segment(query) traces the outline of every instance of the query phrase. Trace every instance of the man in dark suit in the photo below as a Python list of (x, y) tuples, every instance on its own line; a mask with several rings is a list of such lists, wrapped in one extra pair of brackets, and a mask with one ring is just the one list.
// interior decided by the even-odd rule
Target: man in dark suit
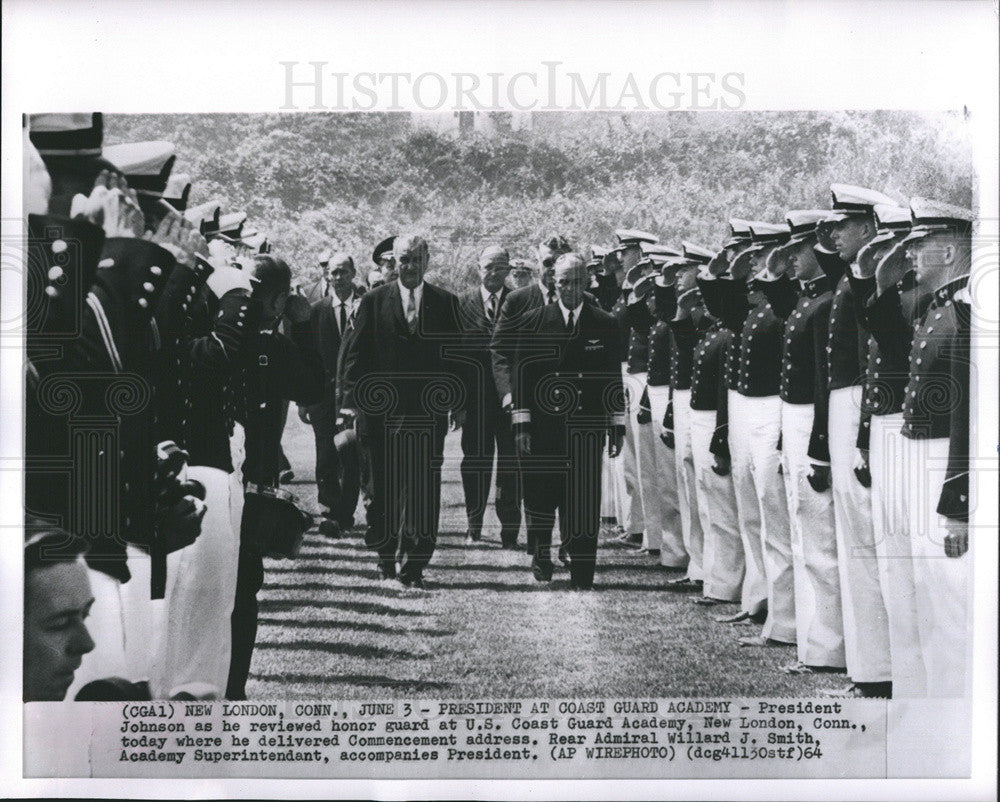
[(399, 278), (364, 295), (357, 311), (354, 334), (345, 355), (342, 417), (347, 424), (363, 412), (365, 420), (364, 436), (370, 444), (373, 473), (372, 525), (366, 538), (369, 546), (377, 550), (381, 578), (397, 578), (404, 587), (423, 588), (423, 570), (431, 558), (436, 540), (440, 507), (440, 477), (449, 412), (455, 429), (464, 423), (468, 366), (461, 354), (458, 300), (453, 294), (423, 281), (429, 258), (428, 244), (420, 236), (398, 236), (393, 243)]
[(512, 417), (518, 454), (521, 458), (529, 536), (535, 546), (532, 562), (533, 577), (542, 582), (551, 581), (553, 567), (550, 549), (556, 510), (559, 514), (561, 536), (569, 561), (571, 589), (587, 590), (593, 587), (600, 513), (602, 449), (608, 438), (608, 454), (613, 457), (619, 453), (625, 432), (625, 398), (620, 369), (621, 355), (619, 322), (585, 297), (588, 276), (585, 259), (573, 252), (559, 256), (553, 277), (559, 300), (532, 312), (519, 331), (515, 346), (515, 370), (512, 377), (515, 406)]
[(352, 528), (357, 494), (351, 494), (342, 492), (342, 467), (335, 444), (337, 412), (336, 384), (338, 359), (342, 343), (355, 315), (363, 293), (354, 284), (356, 269), (352, 257), (345, 253), (335, 253), (328, 260), (327, 275), (330, 281), (331, 293), (312, 304), (310, 324), (316, 347), (323, 361), (325, 379), (323, 399), (316, 405), (299, 409), (300, 420), (313, 426), (316, 448), (316, 474), (318, 501), (324, 509), (320, 529), (327, 536), (337, 538), (342, 530)]
[(509, 293), (501, 306), (490, 347), (496, 388), (500, 395), (502, 407), (509, 410), (512, 402), (511, 387), (513, 349), (518, 330), (533, 310), (556, 301), (556, 292), (553, 279), (555, 262), (559, 255), (570, 251), (569, 244), (563, 236), (552, 236), (537, 247), (540, 274), (538, 281)]
[(480, 541), (493, 470), (494, 453), (497, 454), (497, 478), (496, 511), (501, 524), (501, 542), (504, 549), (515, 549), (520, 525), (520, 499), (509, 411), (502, 410), (493, 372), (489, 348), (499, 311), (510, 291), (503, 285), (510, 266), (508, 250), (492, 245), (483, 251), (479, 259), (480, 285), (462, 296), (459, 307), (465, 348), (475, 363), (469, 385), (470, 395), (462, 438), (463, 459), (461, 469), (468, 523), (467, 546)]

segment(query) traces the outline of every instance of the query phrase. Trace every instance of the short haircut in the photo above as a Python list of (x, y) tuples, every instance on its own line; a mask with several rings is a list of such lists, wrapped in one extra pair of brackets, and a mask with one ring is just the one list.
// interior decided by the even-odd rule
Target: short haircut
[(289, 292), (291, 287), (291, 272), (289, 266), (283, 259), (267, 254), (259, 254), (254, 257), (253, 275), (258, 281), (255, 293), (258, 297), (270, 298), (285, 292)]
[(24, 568), (26, 574), (31, 570), (49, 567), (60, 563), (73, 562), (87, 550), (87, 544), (84, 539), (73, 535), (64, 529), (29, 515), (25, 521)]

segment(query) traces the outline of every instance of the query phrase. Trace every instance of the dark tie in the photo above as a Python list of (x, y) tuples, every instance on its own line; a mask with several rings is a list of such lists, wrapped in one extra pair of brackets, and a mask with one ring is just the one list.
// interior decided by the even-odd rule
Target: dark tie
[(492, 323), (494, 321), (496, 310), (496, 303), (497, 299), (495, 293), (491, 293), (489, 297), (486, 309), (487, 320)]
[(566, 328), (567, 332), (573, 333), (574, 329), (575, 322), (574, 319), (574, 314), (573, 310), (569, 310)]
[(347, 323), (346, 304), (342, 303), (340, 304), (339, 319), (339, 324), (340, 334), (343, 335), (346, 330)]
[(556, 296), (554, 290), (549, 289), (547, 295), (547, 299), (546, 303), (549, 304), (556, 302)]

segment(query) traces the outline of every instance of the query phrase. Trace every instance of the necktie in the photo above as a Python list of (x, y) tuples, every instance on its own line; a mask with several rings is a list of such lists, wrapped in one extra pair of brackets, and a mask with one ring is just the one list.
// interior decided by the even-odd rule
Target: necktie
[(488, 321), (492, 323), (495, 317), (496, 309), (496, 302), (497, 300), (495, 292), (489, 295), (486, 311)]
[(549, 289), (547, 293), (547, 299), (546, 304), (550, 304), (555, 302), (556, 298), (554, 290)]
[(567, 325), (567, 332), (573, 332), (575, 324), (574, 317), (574, 311), (570, 310), (568, 314)]
[(339, 326), (340, 334), (343, 335), (346, 330), (347, 323), (346, 304), (341, 302), (339, 312)]
[(406, 319), (411, 333), (415, 333), (417, 326), (417, 312), (413, 289), (408, 290), (408, 294), (406, 312)]

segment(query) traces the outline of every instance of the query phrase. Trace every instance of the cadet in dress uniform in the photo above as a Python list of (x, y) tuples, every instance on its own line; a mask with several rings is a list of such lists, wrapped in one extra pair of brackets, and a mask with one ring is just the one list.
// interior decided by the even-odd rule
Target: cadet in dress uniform
[[(833, 284), (817, 262), (814, 250), (817, 224), (829, 213), (815, 210), (795, 210), (786, 215), (792, 241), (773, 251), (758, 282), (776, 315), (786, 321), (783, 346), (780, 394), (782, 401), (782, 455), (791, 526), (794, 573), (798, 662), (784, 669), (792, 673), (808, 673), (818, 669), (844, 669), (843, 624), (836, 543), (830, 487), (825, 474), (829, 467), (827, 373), (825, 367)], [(815, 477), (822, 469), (824, 477), (821, 482)]]
[[(690, 416), (690, 439), (695, 472), (698, 512), (704, 536), (703, 563), (703, 595), (692, 601), (708, 606), (720, 603), (739, 602), (744, 585), (745, 559), (730, 468), (730, 454), (728, 442), (728, 391), (726, 383), (726, 354), (733, 335), (713, 316), (695, 345), (691, 373)], [(715, 255), (708, 249), (684, 242), (684, 256), (699, 264), (699, 271), (705, 269)], [(686, 306), (702, 302), (700, 295), (689, 291), (689, 295), (679, 302)]]
[[(838, 542), (872, 543), (873, 538), (870, 494), (854, 474), (855, 444), (859, 430), (858, 411), (861, 405), (862, 387), (867, 359), (868, 335), (859, 324), (860, 312), (846, 274), (848, 265), (853, 262), (859, 249), (876, 234), (872, 211), (875, 203), (892, 203), (891, 199), (881, 193), (864, 188), (835, 183), (831, 188), (833, 211), (817, 230), (818, 240), (814, 250), (821, 267), (834, 283), (835, 289), (831, 306), (826, 366), (828, 374), (830, 432), (836, 433), (829, 446), (830, 467), (818, 463), (811, 480), (814, 486), (822, 490), (832, 485), (834, 518)], [(867, 433), (867, 421), (862, 428)]]
[[(845, 690), (833, 691), (828, 695), (851, 697), (891, 697), (894, 653), (890, 635), (888, 606), (893, 600), (890, 563), (886, 549), (889, 541), (886, 524), (893, 505), (899, 501), (899, 493), (886, 494), (896, 467), (887, 470), (885, 433), (890, 426), (898, 437), (902, 422), (902, 397), (908, 377), (908, 354), (904, 348), (897, 355), (890, 349), (883, 351), (876, 337), (870, 337), (862, 409), (853, 425), (841, 420), (837, 426), (831, 421), (831, 432), (849, 432), (857, 427), (857, 455), (853, 482), (851, 477), (834, 478), (834, 492), (847, 481), (853, 494), (869, 493), (872, 507), (871, 525), (860, 525), (850, 532), (837, 526), (847, 669), (852, 682)], [(911, 219), (909, 208), (877, 204), (873, 211), (879, 234), (859, 251), (847, 274), (865, 331), (875, 331), (882, 320), (868, 321), (868, 304), (875, 294), (876, 266), (910, 231)], [(916, 284), (911, 270), (897, 283), (896, 290), (905, 317), (915, 323)], [(831, 438), (831, 449), (846, 447), (838, 438)], [(912, 607), (912, 576), (907, 558), (907, 575), (911, 576), (909, 599)], [(899, 666), (906, 666), (905, 651), (900, 651)]]
[[(781, 435), (780, 362), (774, 356), (780, 352), (784, 327), (755, 283), (755, 275), (776, 243), (753, 243), (751, 227), (760, 234), (781, 232), (785, 226), (734, 219), (730, 221), (731, 235), (710, 267), (715, 279), (704, 279), (698, 282), (708, 310), (717, 309), (721, 322), (734, 333), (728, 366), (729, 442), (732, 458), (732, 473), (747, 567), (747, 581), (753, 589), (749, 605), (735, 618), (767, 616), (760, 636), (739, 639), (742, 646), (770, 646), (796, 643), (794, 587), (787, 498), (780, 468), (779, 442)], [(767, 591), (761, 599), (761, 583)]]
[(214, 268), (199, 254), (178, 264), (168, 280), (160, 305), (167, 320), (182, 319), (178, 332), (166, 321), (159, 328), (173, 334), (176, 360), (167, 377), (177, 379), (176, 403), (167, 402), (171, 393), (160, 392), (165, 416), (181, 419), (168, 429), (182, 432), (177, 442), (189, 452), (188, 479), (200, 482), (205, 489), (206, 515), (202, 522), (202, 534), (195, 543), (168, 556), (164, 631), (154, 641), (150, 687), (154, 697), (168, 697), (189, 688), (211, 686), (220, 695), (224, 692), (229, 671), (231, 647), (231, 613), (236, 589), (240, 526), (244, 495), (242, 479), (243, 428), (235, 422), (236, 371), (243, 342), (254, 326), (248, 277), (236, 268), (223, 265)]
[(686, 576), (668, 583), (668, 589), (676, 591), (702, 591), (704, 578), (704, 533), (698, 508), (697, 485), (690, 427), (690, 405), (693, 362), (695, 345), (710, 323), (696, 301), (698, 293), (696, 282), (698, 263), (682, 257), (675, 266), (678, 271), (676, 279), (677, 311), (670, 323), (671, 382), (675, 461), (680, 517), (684, 543), (689, 559)]
[(509, 292), (503, 284), (511, 265), (507, 249), (492, 245), (482, 251), (479, 258), (480, 284), (460, 298), (459, 311), (467, 357), (474, 361), (467, 415), (462, 432), (463, 457), (461, 471), (468, 525), (466, 545), (472, 545), (481, 539), (483, 520), (493, 476), (494, 453), (496, 457), (496, 513), (501, 525), (501, 544), (504, 549), (516, 549), (521, 519), (521, 502), (509, 412), (503, 409), (494, 378), (489, 348), (499, 312)]
[[(671, 370), (670, 323), (677, 309), (674, 283), (678, 261), (675, 250), (653, 245), (643, 245), (643, 253), (653, 271), (637, 284), (632, 294), (645, 300), (629, 305), (629, 320), (639, 326), (649, 329), (646, 397), (648, 401), (652, 442), (649, 451), (651, 458), (646, 466), (654, 477), (656, 492), (643, 494), (646, 540), (650, 548), (659, 552), (659, 564), (668, 568), (682, 570), (688, 566), (688, 550), (685, 544), (679, 506), (675, 450), (665, 431), (670, 404)], [(644, 265), (641, 260), (632, 270), (637, 272)]]
[(514, 357), (520, 368), (514, 375), (515, 410), (512, 417), (518, 451), (523, 461), (525, 502), (537, 549), (532, 560), (532, 571), (537, 581), (550, 582), (553, 571), (549, 547), (556, 510), (559, 514), (561, 537), (569, 558), (570, 589), (588, 590), (593, 587), (600, 511), (600, 467), (606, 439), (611, 453), (617, 453), (624, 436), (624, 396), (620, 377), (619, 334), (616, 320), (583, 295), (588, 281), (585, 260), (576, 253), (561, 255), (554, 270), (559, 302), (535, 309), (518, 334)]
[[(877, 295), (868, 302), (867, 317), (881, 353), (895, 361), (901, 352), (908, 352), (909, 378), (902, 396), (903, 426), (899, 433), (879, 420), (875, 435), (898, 468), (893, 471), (873, 463), (873, 483), (877, 488), (884, 480), (886, 497), (899, 497), (887, 514), (886, 596), (892, 654), (893, 698), (962, 695), (968, 684), (967, 517), (968, 513), (969, 309), (967, 290), (972, 212), (921, 198), (911, 199), (913, 232), (880, 262), (876, 271)], [(898, 256), (907, 251), (916, 270), (916, 296), (913, 306), (900, 284), (909, 267)], [(915, 316), (918, 324), (910, 329), (910, 316)]]
[[(659, 238), (648, 232), (622, 229), (615, 232), (620, 244), (615, 250), (623, 272), (622, 294), (612, 311), (622, 325), (623, 353), (622, 371), (628, 403), (628, 423), (621, 467), (629, 499), (624, 535), (628, 541), (641, 548), (652, 549), (654, 545), (647, 531), (643, 501), (645, 492), (653, 490), (653, 477), (643, 478), (643, 462), (650, 473), (655, 465), (653, 441), (656, 437), (648, 407), (648, 396), (645, 392), (647, 379), (649, 324), (648, 317), (636, 327), (631, 326), (629, 306), (635, 299), (631, 297), (633, 282), (628, 277), (643, 258), (642, 242), (648, 246), (656, 243)], [(650, 270), (641, 270), (642, 275)]]

